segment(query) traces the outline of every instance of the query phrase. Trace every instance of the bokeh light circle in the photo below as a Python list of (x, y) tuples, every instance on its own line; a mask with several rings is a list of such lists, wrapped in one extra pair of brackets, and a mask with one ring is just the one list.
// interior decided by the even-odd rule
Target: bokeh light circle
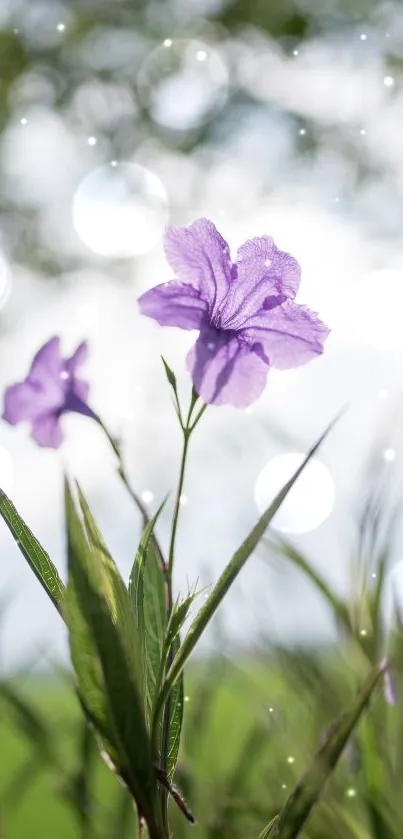
[[(329, 471), (319, 460), (312, 458), (299, 477), (273, 519), (272, 525), (275, 529), (284, 533), (304, 533), (315, 529), (328, 517), (332, 510), (335, 499), (335, 490), (334, 483)], [(257, 477), (254, 494), (256, 504), (261, 514), (265, 511), (278, 493), (299, 467), (307, 456), (300, 453), (286, 453), (277, 456), (270, 460)]]
[(403, 332), (402, 321), (403, 299), (403, 270), (378, 270), (364, 275), (358, 282), (353, 284), (346, 303), (344, 315), (345, 325), (349, 332), (353, 333), (354, 337), (366, 345), (378, 350), (395, 351), (403, 351)]
[(146, 253), (152, 249), (161, 239), (168, 219), (168, 198), (163, 185), (157, 176), (147, 168), (135, 163), (113, 161), (109, 164), (98, 167), (82, 180), (74, 196), (72, 211), (74, 227), (79, 237), (91, 250), (100, 255), (111, 258), (126, 258)]
[(164, 127), (177, 131), (187, 131), (196, 129), (210, 119), (225, 102), (228, 94), (228, 70), (219, 52), (209, 45), (201, 41), (190, 39), (166, 40), (146, 58), (137, 75), (137, 87), (140, 101), (149, 111), (154, 122)]
[(14, 464), (10, 454), (3, 446), (0, 446), (0, 489), (8, 494), (12, 488), (14, 480)]

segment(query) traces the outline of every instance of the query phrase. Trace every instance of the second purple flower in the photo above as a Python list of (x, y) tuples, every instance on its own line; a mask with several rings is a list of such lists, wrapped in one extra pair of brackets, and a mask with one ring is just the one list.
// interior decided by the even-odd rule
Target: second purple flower
[(207, 404), (230, 404), (244, 409), (260, 396), (265, 387), (269, 368), (292, 368), (306, 363), (323, 352), (323, 344), (330, 331), (314, 312), (294, 302), (300, 283), (300, 268), (298, 262), (290, 255), (277, 249), (272, 239), (266, 236), (249, 240), (239, 249), (235, 263), (231, 261), (229, 247), (212, 222), (206, 219), (199, 219), (189, 226), (169, 229), (164, 240), (166, 257), (177, 279), (157, 286), (144, 293), (139, 300), (140, 311), (162, 325), (199, 330), (199, 337), (186, 358), (196, 391)]

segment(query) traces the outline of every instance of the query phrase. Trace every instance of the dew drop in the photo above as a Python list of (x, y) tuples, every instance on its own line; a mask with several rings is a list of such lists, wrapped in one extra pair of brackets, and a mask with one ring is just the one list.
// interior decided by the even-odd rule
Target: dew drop
[(97, 138), (93, 137), (95, 136), (90, 136), (87, 141), (89, 146), (95, 146), (97, 143)]
[(287, 785), (283, 783), (282, 785), (282, 789), (285, 790), (287, 787)]
[(199, 50), (196, 54), (196, 57), (198, 61), (205, 61), (207, 57), (207, 53), (203, 50)]
[(296, 49), (294, 49), (293, 52), (293, 54), (295, 57), (299, 55), (299, 51)]
[(115, 168), (118, 164), (117, 160), (112, 160), (111, 162), (111, 166)]
[(367, 35), (364, 33), (363, 32), (360, 36), (360, 40), (365, 41), (367, 40)]
[(346, 793), (345, 793), (348, 798), (352, 798), (356, 797), (356, 789), (352, 787), (349, 787), (346, 791)]
[(366, 129), (362, 128), (360, 130), (360, 134), (361, 136), (365, 136), (366, 134)]
[(270, 267), (272, 263), (272, 260), (267, 258), (268, 259), (265, 259), (264, 263), (266, 267)]
[(395, 450), (391, 448), (386, 448), (383, 453), (383, 457), (386, 462), (393, 462), (396, 458), (396, 452)]
[(372, 579), (376, 579), (377, 577), (377, 575), (374, 571), (371, 575)]
[(60, 33), (61, 32), (65, 31), (65, 27), (66, 28), (64, 23), (61, 22), (57, 24), (57, 29)]
[(291, 765), (294, 764), (295, 760), (296, 759), (292, 756), (288, 756), (290, 757), (287, 757), (287, 763)]
[(269, 707), (269, 713), (273, 713), (274, 712), (274, 708), (273, 707)]
[(188, 502), (188, 498), (187, 498), (186, 494), (182, 494), (180, 497), (180, 504), (181, 506), (185, 506)]
[(390, 87), (394, 86), (395, 82), (395, 79), (391, 76), (388, 75), (384, 77), (383, 82), (385, 87)]
[(164, 40), (163, 45), (165, 48), (169, 48), (172, 44), (172, 40), (168, 38)]
[(298, 133), (299, 133), (300, 136), (305, 136), (306, 134), (306, 129), (304, 128), (300, 128)]
[(368, 634), (366, 629), (361, 629), (359, 634), (360, 634), (361, 637), (366, 637), (367, 635)]
[(69, 372), (65, 370), (62, 370), (60, 374), (60, 378), (63, 380), (67, 380), (69, 377)]
[(184, 696), (184, 702), (187, 703), (191, 700), (190, 699), (189, 696), (185, 695), (187, 696)]
[(27, 125), (28, 121), (27, 118), (23, 118), (20, 120), (20, 124), (24, 126)]

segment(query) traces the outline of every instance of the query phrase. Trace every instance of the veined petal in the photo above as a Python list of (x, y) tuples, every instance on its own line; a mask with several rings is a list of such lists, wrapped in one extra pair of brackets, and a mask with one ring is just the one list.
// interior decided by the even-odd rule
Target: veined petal
[(195, 388), (203, 400), (207, 403), (217, 405), (230, 404), (240, 408), (247, 407), (260, 396), (266, 385), (268, 366), (260, 356), (251, 348), (239, 342), (237, 338), (225, 332), (207, 328), (202, 331), (196, 343), (187, 355), (187, 366), (191, 373)]
[(207, 308), (206, 302), (201, 298), (198, 290), (190, 284), (174, 281), (156, 286), (142, 294), (138, 301), (141, 313), (154, 319), (163, 326), (174, 326), (184, 329), (200, 329), (206, 316)]
[(33, 359), (28, 377), (29, 381), (43, 386), (52, 385), (59, 383), (61, 371), (63, 367), (63, 361), (60, 351), (60, 338), (55, 336), (42, 346)]
[(49, 413), (37, 418), (32, 424), (31, 437), (37, 442), (39, 446), (43, 447), (58, 448), (61, 444), (63, 440), (63, 434), (57, 414)]
[(264, 304), (265, 300), (271, 301), (273, 305), (278, 305), (288, 298), (294, 299), (299, 287), (301, 271), (298, 262), (289, 254), (278, 249), (275, 245), (272, 238), (265, 236), (254, 238), (245, 242), (238, 250), (236, 266), (237, 276), (232, 283), (222, 311), (225, 322), (231, 327), (238, 328), (243, 325), (246, 320), (260, 310)]
[(203, 218), (197, 220), (187, 227), (169, 228), (166, 233), (164, 244), (167, 259), (179, 280), (184, 283), (190, 283), (200, 292), (200, 296), (208, 303), (209, 314), (213, 315), (222, 303), (227, 293), (231, 279), (232, 264), (228, 245), (211, 221)]
[(63, 404), (63, 397), (62, 390), (53, 387), (43, 389), (40, 385), (29, 381), (29, 380), (10, 386), (5, 390), (3, 419), (13, 425), (23, 421), (31, 421), (35, 420), (45, 412), (57, 409)]
[(239, 335), (251, 343), (260, 342), (270, 361), (271, 365), (280, 369), (292, 368), (306, 363), (323, 352), (323, 345), (331, 330), (318, 318), (317, 314), (306, 307), (288, 300), (281, 305), (261, 312), (249, 321), (247, 328), (240, 330)]

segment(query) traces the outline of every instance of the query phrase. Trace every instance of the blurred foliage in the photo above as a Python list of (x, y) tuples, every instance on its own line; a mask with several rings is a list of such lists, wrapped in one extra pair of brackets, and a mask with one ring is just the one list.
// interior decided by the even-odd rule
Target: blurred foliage
[[(190, 0), (116, 2), (71, 2), (67, 5), (53, 0), (18, 1), (5, 0), (0, 15), (0, 132), (6, 133), (10, 127), (18, 123), (30, 109), (48, 109), (60, 115), (66, 124), (78, 137), (97, 132), (99, 154), (104, 161), (129, 158), (145, 142), (156, 140), (166, 148), (188, 153), (207, 146), (215, 138), (229, 134), (246, 104), (259, 110), (277, 108), (274, 104), (258, 102), (238, 88), (236, 79), (231, 77), (231, 64), (235, 67), (237, 59), (235, 40), (230, 58), (230, 94), (226, 102), (212, 118), (188, 132), (169, 131), (156, 124), (139, 96), (137, 73), (142, 63), (152, 50), (166, 38), (205, 38), (206, 42), (225, 47), (235, 38), (251, 31), (276, 39), (289, 52), (306, 37), (330, 30), (334, 32), (368, 22), (377, 14), (370, 0), (328, 0), (319, 4), (313, 0), (229, 0)], [(82, 260), (76, 255), (63, 252), (44, 235), (41, 226), (41, 208), (27, 198), (17, 194), (7, 185), (0, 199), (0, 243), (8, 258), (31, 267), (44, 276), (57, 276), (64, 270), (74, 269)], [(37, 167), (46, 169), (47, 162), (38, 158)], [(87, 102), (92, 85), (93, 107)], [(122, 96), (127, 107), (116, 105)], [(88, 105), (78, 102), (83, 95)]]

